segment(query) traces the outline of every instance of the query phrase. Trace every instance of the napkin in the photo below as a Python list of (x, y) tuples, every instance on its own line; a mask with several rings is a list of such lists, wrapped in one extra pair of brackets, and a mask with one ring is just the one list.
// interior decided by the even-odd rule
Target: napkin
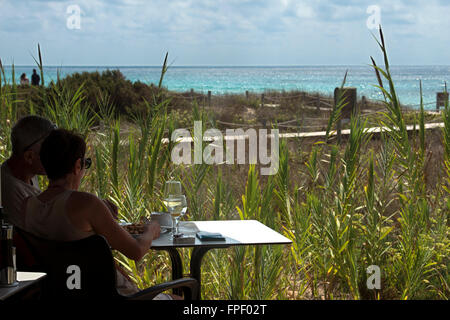
[(225, 241), (225, 237), (222, 234), (218, 233), (213, 233), (204, 231), (200, 231), (195, 235), (202, 241)]

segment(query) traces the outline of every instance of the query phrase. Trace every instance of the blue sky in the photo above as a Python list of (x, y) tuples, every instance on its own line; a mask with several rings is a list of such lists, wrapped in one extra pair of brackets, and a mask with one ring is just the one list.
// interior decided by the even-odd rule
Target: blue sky
[[(378, 6), (392, 64), (423, 65), (431, 64), (450, 65), (450, 0), (340, 0), (333, 1), (317, 0), (104, 0), (49, 1), (45, 0), (0, 0), (0, 57), (4, 64), (29, 65), (35, 64), (32, 56), (37, 54), (37, 42), (41, 45), (45, 65), (160, 65), (167, 50), (174, 65), (307, 65), (368, 64), (370, 54), (379, 59), (379, 50), (371, 34), (378, 31), (368, 29), (367, 21), (372, 15), (367, 12), (368, 6)], [(66, 21), (72, 17), (66, 9), (73, 4), (80, 8), (80, 29), (69, 29)]]

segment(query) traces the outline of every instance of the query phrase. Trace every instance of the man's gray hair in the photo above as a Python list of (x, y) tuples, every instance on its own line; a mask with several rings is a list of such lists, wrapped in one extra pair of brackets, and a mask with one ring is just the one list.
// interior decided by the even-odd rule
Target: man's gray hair
[(19, 155), (23, 154), (26, 150), (39, 141), (47, 136), (50, 132), (56, 128), (55, 124), (48, 120), (42, 117), (34, 115), (30, 115), (22, 118), (16, 123), (12, 129), (11, 133), (11, 137), (12, 151), (14, 155)]

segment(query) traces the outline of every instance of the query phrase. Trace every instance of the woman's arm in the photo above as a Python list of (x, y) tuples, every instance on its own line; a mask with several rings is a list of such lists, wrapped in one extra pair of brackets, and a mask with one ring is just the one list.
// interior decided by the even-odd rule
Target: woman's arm
[[(119, 251), (129, 258), (137, 261), (141, 259), (150, 248), (153, 239), (159, 237), (160, 231), (160, 227), (157, 223), (153, 222), (148, 225), (141, 236), (137, 239), (134, 238), (116, 222), (104, 202), (92, 194), (81, 192), (77, 192), (77, 195), (81, 195), (89, 205), (86, 206), (85, 217), (91, 226), (94, 232), (105, 237), (109, 244), (112, 248)], [(79, 202), (84, 200), (78, 199)]]

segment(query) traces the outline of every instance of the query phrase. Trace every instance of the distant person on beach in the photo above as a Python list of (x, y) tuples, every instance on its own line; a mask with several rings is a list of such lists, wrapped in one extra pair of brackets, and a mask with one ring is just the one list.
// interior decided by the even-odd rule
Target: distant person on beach
[(40, 76), (37, 74), (36, 69), (33, 69), (33, 73), (31, 79), (31, 84), (35, 86), (39, 86), (40, 80)]
[(26, 75), (27, 74), (23, 73), (20, 78), (20, 84), (23, 85), (29, 85), (29, 80)]
[[(139, 238), (134, 238), (122, 227), (118, 223), (111, 211), (103, 201), (93, 194), (78, 191), (81, 181), (90, 165), (90, 159), (86, 157), (86, 144), (82, 137), (67, 130), (58, 129), (51, 132), (43, 142), (40, 153), (42, 164), (47, 174), (49, 181), (47, 189), (38, 196), (32, 196), (25, 200), (23, 207), (25, 218), (25, 231), (46, 239), (57, 241), (74, 241), (83, 239), (95, 234), (102, 235), (113, 249), (121, 252), (130, 259), (139, 260), (147, 253), (153, 240), (160, 236), (160, 227), (158, 223), (153, 221), (146, 225), (144, 232)], [(120, 268), (116, 267), (117, 289), (122, 294), (128, 295), (140, 291), (137, 287)], [(178, 297), (164, 294), (160, 294), (154, 299), (161, 300), (171, 300)]]
[(33, 195), (37, 195), (41, 193), (38, 183), (37, 175), (46, 175), (45, 171), (41, 163), (39, 154), (42, 142), (47, 136), (56, 126), (50, 121), (44, 118), (32, 115), (21, 118), (14, 126), (11, 132), (12, 154), (1, 166), (1, 188), (2, 204), (8, 216), (10, 223), (20, 228), (24, 228), (24, 217), (22, 211), (22, 205), (25, 198)]

